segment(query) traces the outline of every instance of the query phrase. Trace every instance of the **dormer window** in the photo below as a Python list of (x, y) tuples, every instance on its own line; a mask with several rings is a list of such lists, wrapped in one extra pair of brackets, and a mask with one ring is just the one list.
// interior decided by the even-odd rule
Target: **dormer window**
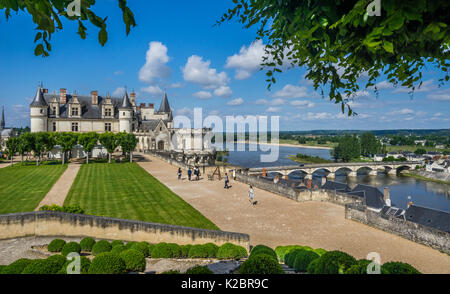
[(106, 108), (105, 111), (105, 116), (108, 117), (112, 116), (112, 112), (110, 108)]
[(79, 108), (77, 107), (72, 107), (72, 114), (70, 115), (74, 116), (78, 116), (79, 114)]

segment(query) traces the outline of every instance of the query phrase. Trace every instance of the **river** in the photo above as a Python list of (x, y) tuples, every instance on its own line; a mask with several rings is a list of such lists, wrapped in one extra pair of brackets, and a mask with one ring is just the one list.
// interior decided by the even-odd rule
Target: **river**
[[(365, 184), (378, 187), (382, 192), (385, 187), (389, 187), (393, 205), (402, 208), (406, 208), (409, 201), (407, 196), (410, 196), (412, 201), (418, 205), (450, 212), (450, 185), (435, 183), (400, 175), (396, 176), (391, 176), (380, 174), (375, 177), (371, 177), (362, 173), (356, 178), (349, 178), (337, 172), (335, 181), (348, 183), (352, 187), (359, 183)], [(259, 167), (299, 165), (287, 157), (300, 153), (311, 156), (318, 156), (325, 159), (331, 159), (330, 150), (326, 149), (307, 148), (303, 147), (279, 146), (279, 155), (277, 160), (273, 162), (261, 162), (261, 155), (270, 153), (268, 152), (263, 152), (259, 147), (257, 151), (249, 151), (250, 147), (255, 148), (255, 145), (243, 144), (235, 144), (234, 152), (230, 150), (227, 159), (230, 164), (248, 168)], [(314, 181), (319, 183), (321, 178), (324, 174), (319, 171), (314, 176)], [(301, 173), (293, 172), (289, 178), (301, 180)], [(238, 146), (240, 149), (245, 147), (245, 151), (237, 151)], [(275, 147), (266, 145), (265, 147)]]

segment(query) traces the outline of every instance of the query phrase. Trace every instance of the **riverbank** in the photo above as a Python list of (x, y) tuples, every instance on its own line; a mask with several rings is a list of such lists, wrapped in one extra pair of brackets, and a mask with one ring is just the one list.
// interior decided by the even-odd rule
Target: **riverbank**
[(291, 160), (300, 163), (310, 164), (323, 163), (331, 163), (334, 161), (324, 159), (317, 156), (311, 156), (300, 154), (297, 155), (294, 155), (287, 157)]
[[(313, 146), (301, 144), (283, 143), (277, 143), (279, 144), (273, 143), (261, 143), (257, 142), (257, 144), (262, 145), (276, 146), (295, 147), (301, 148), (320, 149), (331, 150), (334, 148), (322, 146)], [(249, 143), (248, 139), (247, 141), (237, 141), (234, 143), (243, 144), (249, 144)], [(256, 142), (252, 142), (253, 144)]]
[(426, 172), (413, 172), (415, 173), (409, 172), (405, 172), (401, 174), (405, 176), (411, 177), (425, 181), (438, 183), (443, 184), (450, 185), (450, 180), (447, 181), (446, 179), (449, 178), (450, 178), (450, 175), (449, 177), (448, 175), (445, 180), (441, 178), (435, 177), (437, 176), (432, 174), (434, 173)]

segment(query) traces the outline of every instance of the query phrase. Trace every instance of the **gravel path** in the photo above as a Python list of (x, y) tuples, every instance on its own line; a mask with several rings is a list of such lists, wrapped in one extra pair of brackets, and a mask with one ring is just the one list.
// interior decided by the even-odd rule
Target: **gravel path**
[(307, 202), (299, 203), (266, 191), (255, 189), (255, 199), (259, 203), (253, 208), (248, 201), (248, 186), (239, 182), (231, 180), (232, 189), (226, 190), (222, 181), (208, 181), (206, 175), (202, 175), (203, 179), (198, 181), (177, 180), (176, 172), (177, 168), (157, 158), (145, 155), (149, 159), (145, 162), (138, 162), (142, 167), (212, 221), (223, 230), (250, 234), (251, 245), (263, 244), (273, 247), (281, 245), (299, 244), (329, 250), (341, 250), (347, 252), (358, 259), (366, 258), (371, 251), (380, 253), (382, 263), (390, 261), (401, 261), (409, 263), (424, 273), (450, 273), (450, 256), (428, 247), (345, 218), (344, 207), (324, 202)]

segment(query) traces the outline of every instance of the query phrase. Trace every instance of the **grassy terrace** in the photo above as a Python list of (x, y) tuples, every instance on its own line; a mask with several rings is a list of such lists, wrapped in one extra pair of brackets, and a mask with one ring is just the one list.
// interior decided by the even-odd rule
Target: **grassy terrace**
[(33, 211), (66, 169), (68, 165), (40, 165), (42, 166), (29, 165), (21, 166), (17, 164), (17, 165), (5, 167), (0, 170), (0, 214)]
[(82, 166), (65, 201), (66, 205), (78, 204), (89, 214), (119, 218), (193, 227), (217, 230), (219, 229), (213, 223), (135, 163), (111, 164), (96, 163)]

